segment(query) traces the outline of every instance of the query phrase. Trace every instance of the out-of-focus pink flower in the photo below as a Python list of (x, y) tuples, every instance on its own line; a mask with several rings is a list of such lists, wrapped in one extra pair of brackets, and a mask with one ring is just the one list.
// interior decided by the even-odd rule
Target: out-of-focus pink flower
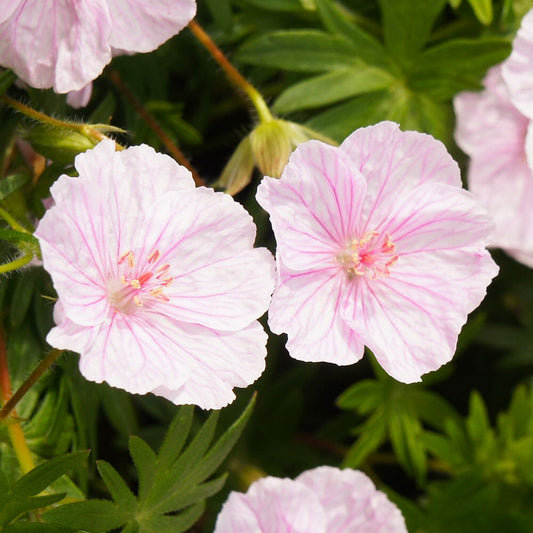
[(219, 408), (234, 400), (233, 387), (245, 387), (254, 381), (264, 369), (266, 335), (256, 319), (267, 309), (274, 282), (274, 267), (272, 255), (264, 248), (254, 249), (255, 225), (246, 211), (229, 196), (203, 187), (195, 188), (189, 172), (170, 158), (144, 145), (116, 153), (113, 141), (102, 141), (96, 148), (76, 157), (75, 163), (79, 178), (61, 176), (50, 190), (55, 204), (45, 215), (35, 232), (41, 244), (44, 266), (51, 276), (59, 298), (54, 310), (56, 325), (46, 339), (54, 347), (80, 352), (80, 371), (88, 379), (109, 384), (140, 394), (151, 392), (165, 397), (177, 404), (195, 404), (205, 408)]
[(501, 248), (520, 261), (533, 267), (533, 136), (531, 122), (511, 103), (507, 89), (501, 74), (501, 65), (490, 69), (484, 81), (485, 90), (481, 92), (467, 92), (459, 94), (454, 101), (456, 120), (455, 140), (464, 152), (470, 156), (468, 175), (469, 188), (487, 210), (495, 223), (495, 229), (490, 244)]
[(513, 42), (512, 52), (508, 59), (502, 64), (502, 74), (508, 88), (510, 99), (517, 108), (529, 118), (533, 118), (533, 8), (522, 19), (521, 26)]
[(371, 480), (362, 472), (349, 469), (342, 470), (333, 467), (323, 466), (304, 472), (294, 480), (269, 477), (261, 479), (253, 483), (246, 494), (232, 492), (223, 507), (217, 519), (214, 533), (407, 533), (404, 519), (399, 509), (389, 500), (385, 494), (377, 490)]
[(79, 0), (75, 2), (68, 0), (2, 0), (0, 11), (0, 65), (10, 68), (25, 82), (36, 88), (52, 88), (59, 93), (80, 90), (97, 77), (111, 60), (114, 50), (130, 52), (147, 52), (155, 49), (186, 26), (196, 13), (196, 0)]
[(452, 358), (459, 332), (468, 315), (483, 299), (487, 286), (499, 270), (484, 247), (492, 224), (485, 212), (461, 186), (459, 169), (442, 144), (430, 136), (415, 132), (401, 132), (396, 123), (384, 122), (355, 132), (337, 148), (315, 141), (302, 144), (294, 152), (280, 180), (265, 177), (258, 189), (257, 200), (269, 212), (277, 243), (278, 282), (269, 312), (269, 325), (274, 333), (288, 333), (287, 349), (294, 358), (307, 361), (327, 361), (342, 365), (354, 363), (362, 357), (364, 344), (370, 348), (383, 368), (397, 380), (408, 383), (420, 380), (422, 374), (438, 368)]

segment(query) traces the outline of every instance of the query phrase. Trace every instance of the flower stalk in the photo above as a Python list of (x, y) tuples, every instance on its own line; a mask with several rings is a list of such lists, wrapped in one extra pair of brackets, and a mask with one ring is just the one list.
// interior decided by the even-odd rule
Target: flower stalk
[[(12, 409), (13, 421), (7, 425), (8, 433), (23, 474), (26, 474), (35, 468), (35, 466), (20, 423), (16, 419), (16, 412)], [(11, 382), (8, 367), (6, 345), (3, 331), (0, 327), (0, 382), (1, 404), (7, 405), (11, 399), (12, 395)]]
[[(32, 119), (46, 125), (79, 133), (94, 144), (97, 144), (108, 137), (97, 128), (101, 125), (95, 125), (81, 124), (55, 119), (24, 104), (4, 94), (1, 98), (6, 104)], [(120, 151), (125, 148), (115, 141), (116, 150)], [(102, 125), (103, 129), (108, 126)]]
[(243, 77), (241, 73), (232, 65), (224, 54), (204, 30), (193, 19), (188, 26), (195, 36), (208, 51), (221, 67), (224, 71), (229, 79), (245, 93), (251, 101), (257, 112), (260, 122), (269, 122), (275, 120), (267, 105), (259, 91)]

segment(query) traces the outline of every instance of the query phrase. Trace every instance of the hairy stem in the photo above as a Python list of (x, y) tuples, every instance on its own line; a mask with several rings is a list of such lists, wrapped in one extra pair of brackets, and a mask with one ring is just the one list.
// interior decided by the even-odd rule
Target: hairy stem
[[(91, 125), (69, 122), (55, 119), (28, 106), (4, 94), (1, 97), (4, 102), (21, 113), (39, 122), (52, 126), (77, 132), (87, 138), (92, 142), (97, 143), (108, 138), (108, 137)], [(124, 147), (115, 141), (116, 150), (120, 151), (124, 149)]]
[(265, 101), (257, 89), (247, 81), (237, 69), (232, 65), (224, 54), (204, 30), (193, 20), (187, 25), (200, 42), (209, 52), (225, 72), (228, 78), (248, 96), (255, 108), (261, 122), (268, 122), (274, 120), (272, 115)]

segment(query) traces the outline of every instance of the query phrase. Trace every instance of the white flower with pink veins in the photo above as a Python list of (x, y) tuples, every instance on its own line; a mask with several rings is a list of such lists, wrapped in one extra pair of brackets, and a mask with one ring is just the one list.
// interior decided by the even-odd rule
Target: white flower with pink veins
[(155, 49), (186, 26), (196, 13), (196, 0), (1, 0), (0, 5), (0, 65), (11, 69), (24, 81), (34, 88), (53, 88), (58, 94), (81, 90), (101, 74), (102, 70), (111, 60), (114, 51), (129, 52), (148, 52)]
[(264, 369), (266, 352), (266, 333), (256, 319), (267, 310), (274, 283), (274, 262), (269, 250), (253, 247), (256, 228), (249, 214), (228, 195), (202, 187), (196, 188), (189, 172), (170, 158), (144, 145), (117, 152), (113, 141), (103, 141), (93, 149), (76, 157), (75, 165), (80, 177), (61, 176), (51, 188), (54, 204), (40, 222), (35, 234), (40, 242), (45, 269), (50, 273), (59, 298), (53, 311), (56, 324), (46, 339), (55, 348), (80, 352), (80, 369), (85, 378), (141, 394), (152, 392), (179, 404), (196, 404), (203, 408), (219, 409), (234, 399), (233, 387), (246, 387), (258, 378)]
[(382, 367), (395, 379), (407, 383), (419, 381), (424, 373), (437, 369), (453, 357), (458, 335), (470, 312), (478, 306), (498, 269), (485, 248), (493, 225), (485, 211), (461, 185), (459, 169), (442, 144), (430, 136), (416, 132), (402, 132), (396, 123), (384, 122), (355, 131), (337, 148), (313, 140), (300, 145), (292, 155), (280, 179), (264, 178), (258, 189), (257, 200), (269, 213), (277, 244), (278, 281), (269, 311), (269, 325), (274, 333), (288, 333), (287, 349), (294, 358), (306, 361), (325, 361), (343, 365), (354, 363), (363, 357), (364, 345), (369, 347)]
[(489, 69), (484, 81), (485, 90), (478, 92), (464, 92), (457, 95), (454, 100), (456, 119), (455, 140), (464, 152), (470, 156), (468, 172), (468, 187), (493, 219), (495, 226), (490, 245), (500, 247), (516, 259), (533, 268), (533, 123), (511, 101), (508, 89), (502, 77), (502, 64)]
[(407, 533), (405, 521), (399, 509), (387, 497), (383, 492), (379, 491), (364, 473), (350, 469), (341, 470), (333, 467), (323, 466), (302, 473), (295, 479), (268, 477), (257, 480), (251, 485), (246, 494), (231, 492), (218, 516), (214, 533)]

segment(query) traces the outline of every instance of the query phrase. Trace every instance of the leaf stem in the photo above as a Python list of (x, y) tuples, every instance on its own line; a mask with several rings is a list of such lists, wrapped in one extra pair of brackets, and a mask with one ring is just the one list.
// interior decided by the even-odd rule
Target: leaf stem
[(148, 111), (131, 91), (123, 81), (118, 72), (113, 69), (108, 69), (106, 72), (111, 81), (126, 98), (138, 114), (159, 138), (168, 151), (176, 160), (190, 171), (197, 186), (206, 186), (205, 182), (198, 174), (188, 159), (184, 154), (166, 133), (152, 114)]
[(267, 105), (259, 91), (245, 79), (239, 71), (232, 65), (224, 54), (199, 24), (193, 20), (187, 25), (200, 42), (209, 52), (225, 72), (228, 78), (237, 86), (244, 91), (251, 101), (255, 108), (261, 122), (268, 122), (274, 119)]
[(0, 410), (0, 422), (8, 416), (11, 411), (13, 411), (17, 404), (33, 385), (37, 382), (47, 369), (49, 369), (54, 362), (58, 359), (63, 352), (62, 350), (54, 349), (43, 359), (28, 378), (24, 382), (16, 392), (9, 399)]
[(7, 211), (4, 209), (0, 207), (0, 215), (11, 227), (13, 229), (19, 232), (27, 234), (31, 234), (28, 230), (18, 223), (14, 217)]
[[(14, 419), (7, 427), (8, 433), (23, 474), (27, 473), (35, 468), (33, 460), (22, 429), (20, 423)], [(12, 395), (11, 383), (9, 373), (5, 340), (3, 331), (0, 327), (0, 388), (2, 404), (8, 403)], [(16, 417), (16, 414), (13, 410), (13, 416)]]
[[(4, 94), (1, 97), (4, 102), (21, 113), (39, 122), (55, 127), (74, 131), (82, 135), (96, 144), (103, 140), (109, 138), (93, 126), (86, 124), (81, 124), (55, 119), (28, 106)], [(119, 151), (124, 150), (124, 147), (115, 141), (116, 150)]]
[(34, 255), (32, 251), (27, 251), (19, 258), (7, 263), (0, 264), (0, 275), (20, 268), (31, 262)]

